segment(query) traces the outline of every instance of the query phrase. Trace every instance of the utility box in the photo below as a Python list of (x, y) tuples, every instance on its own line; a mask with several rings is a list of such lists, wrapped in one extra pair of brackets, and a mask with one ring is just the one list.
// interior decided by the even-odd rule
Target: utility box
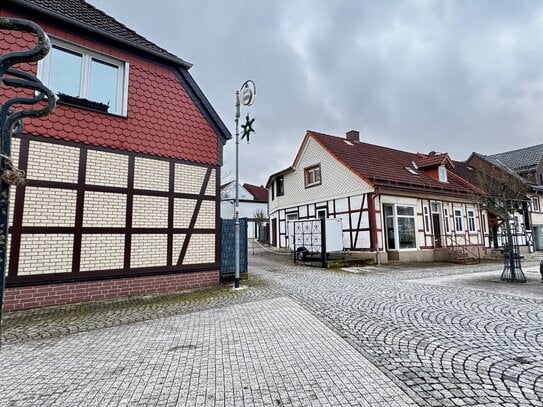
[[(221, 279), (230, 276), (234, 276), (236, 267), (235, 262), (235, 219), (221, 219), (221, 269), (220, 273)], [(246, 273), (248, 270), (248, 265), (247, 234), (248, 226), (247, 218), (240, 218), (239, 221), (239, 241), (239, 264), (240, 273)]]

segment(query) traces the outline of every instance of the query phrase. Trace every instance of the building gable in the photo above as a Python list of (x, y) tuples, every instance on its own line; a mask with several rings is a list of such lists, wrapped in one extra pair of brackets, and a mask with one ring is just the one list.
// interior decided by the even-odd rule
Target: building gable
[[(373, 187), (336, 159), (313, 138), (309, 137), (305, 139), (295, 162), (294, 171), (286, 173), (284, 177), (284, 196), (276, 196), (270, 202), (270, 206), (291, 206), (300, 203), (308, 203), (361, 194), (373, 191)], [(320, 166), (321, 180), (320, 184), (312, 186), (306, 186), (305, 171), (316, 166)]]
[[(127, 103), (122, 114), (106, 113), (60, 101), (55, 112), (46, 119), (25, 119), (25, 131), (28, 135), (53, 138), (71, 142), (75, 142), (209, 164), (220, 165), (222, 160), (222, 145), (232, 137), (188, 72), (186, 64), (180, 59), (168, 61), (153, 54), (161, 48), (146, 43), (144, 37), (138, 36), (141, 49), (125, 46), (118, 31), (134, 32), (82, 1), (69, 1), (70, 19), (77, 15), (77, 6), (83, 19), (88, 8), (108, 23), (103, 27), (113, 30), (109, 33), (119, 41), (103, 42), (103, 38), (97, 34), (92, 37), (82, 36), (79, 31), (69, 30), (70, 25), (58, 25), (64, 16), (58, 13), (55, 7), (59, 1), (36, 1), (8, 0), (17, 6), (13, 10), (21, 10), (22, 14), (14, 14), (12, 9), (0, 8), (0, 16), (30, 18), (40, 25), (53, 40), (60, 39), (66, 44), (120, 61), (126, 66), (127, 88)], [(0, 52), (5, 53), (10, 51), (30, 48), (34, 42), (31, 35), (14, 36), (2, 31), (0, 35)], [(20, 68), (36, 74), (38, 70), (37, 64), (26, 64)], [(6, 98), (13, 97), (15, 93), (10, 89), (2, 89)], [(23, 14), (30, 11), (29, 5), (37, 8), (36, 13), (30, 16)], [(161, 56), (172, 55), (164, 51)]]

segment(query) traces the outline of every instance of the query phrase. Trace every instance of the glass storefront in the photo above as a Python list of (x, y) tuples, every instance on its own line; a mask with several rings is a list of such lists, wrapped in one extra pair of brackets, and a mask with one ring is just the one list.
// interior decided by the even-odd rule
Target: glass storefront
[(385, 204), (384, 208), (386, 231), (387, 250), (406, 249), (416, 248), (415, 208), (412, 206), (393, 204)]

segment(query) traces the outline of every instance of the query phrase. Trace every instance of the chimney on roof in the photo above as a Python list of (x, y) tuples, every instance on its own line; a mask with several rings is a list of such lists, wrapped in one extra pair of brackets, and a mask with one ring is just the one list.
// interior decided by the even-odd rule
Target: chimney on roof
[(346, 139), (350, 141), (355, 141), (359, 142), (360, 140), (360, 135), (359, 131), (355, 130), (351, 130), (346, 133)]

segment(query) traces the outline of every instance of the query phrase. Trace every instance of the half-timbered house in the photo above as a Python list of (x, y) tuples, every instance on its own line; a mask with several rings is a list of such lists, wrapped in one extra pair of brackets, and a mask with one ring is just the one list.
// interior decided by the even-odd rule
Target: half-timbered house
[[(12, 190), (10, 208), (11, 223), (4, 309), (11, 310), (129, 295), (214, 285), (219, 282), (220, 252), (218, 231), (220, 201), (219, 184), (223, 145), (231, 136), (189, 73), (190, 64), (154, 44), (83, 0), (4, 0), (0, 5), (0, 16), (30, 19), (41, 26), (51, 39), (53, 49), (40, 63), (20, 67), (35, 74), (59, 96), (56, 112), (45, 118), (26, 121), (23, 132), (13, 140), (13, 157), (16, 165), (26, 172), (26, 183)], [(0, 34), (0, 53), (31, 48), (34, 40), (31, 35), (3, 30)], [(15, 96), (15, 90), (2, 88), (0, 98)]]
[[(492, 155), (485, 155), (474, 151), (465, 162), (456, 162), (453, 171), (458, 175), (488, 193), (487, 189), (493, 187), (484, 179), (496, 179), (498, 184), (507, 184), (519, 187), (523, 187), (521, 192), (522, 198), (516, 197), (516, 202), (511, 205), (511, 211), (506, 219), (502, 219), (503, 216), (489, 211), (487, 219), (488, 225), (484, 225), (485, 233), (485, 247), (489, 249), (496, 249), (501, 250), (506, 242), (504, 222), (509, 222), (516, 241), (524, 251), (543, 250), (543, 212), (541, 201), (543, 194), (543, 144), (533, 146)], [(509, 193), (504, 192), (505, 196), (518, 195), (510, 191)]]
[(299, 219), (326, 218), (340, 218), (342, 222), (344, 248), (374, 256), (379, 260), (422, 261), (445, 260), (453, 258), (478, 256), (483, 243), (482, 232), (482, 214), (477, 204), (473, 203), (473, 195), (479, 192), (476, 187), (449, 171), (453, 164), (447, 154), (432, 153), (428, 154), (412, 153), (361, 142), (359, 132), (350, 130), (344, 138), (308, 131), (291, 166), (270, 176), (268, 181), (270, 221), (273, 245), (279, 248), (288, 248), (288, 222)]

